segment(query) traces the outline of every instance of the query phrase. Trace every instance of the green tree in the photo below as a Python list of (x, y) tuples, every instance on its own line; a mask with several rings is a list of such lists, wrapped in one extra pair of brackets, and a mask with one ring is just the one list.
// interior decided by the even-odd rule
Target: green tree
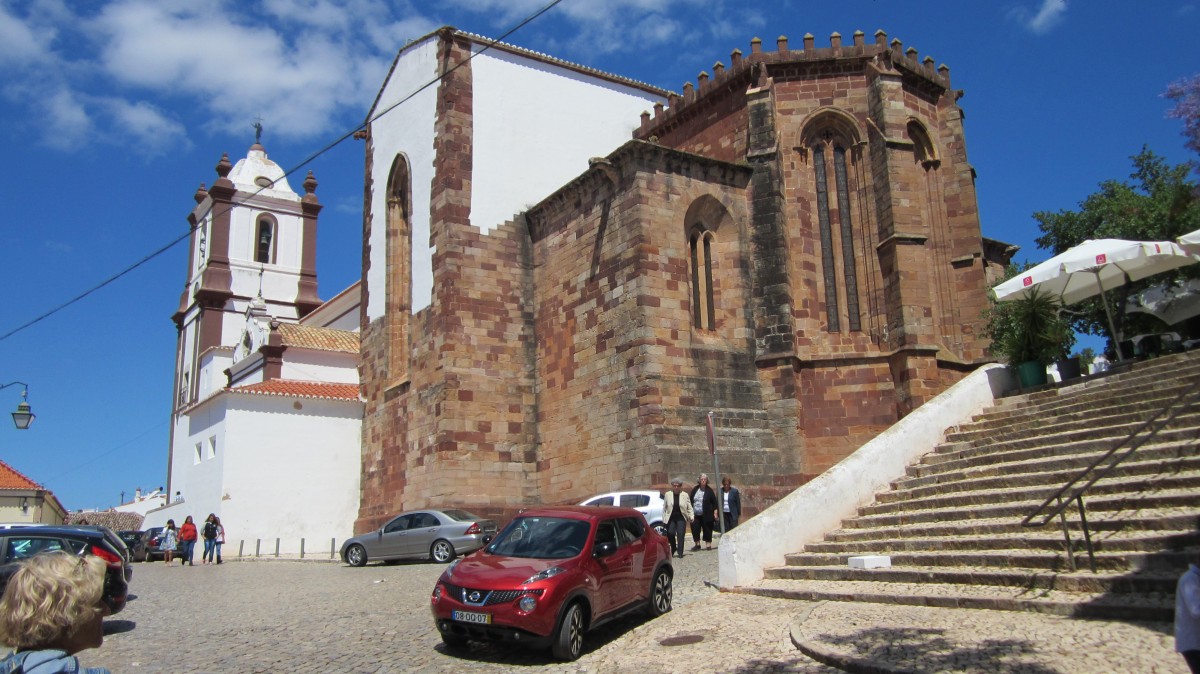
[[(1035, 240), (1038, 246), (1058, 254), (1089, 239), (1111, 238), (1133, 240), (1173, 240), (1179, 236), (1200, 228), (1200, 200), (1194, 183), (1188, 180), (1189, 164), (1171, 165), (1148, 149), (1132, 157), (1134, 168), (1129, 181), (1108, 180), (1101, 183), (1100, 189), (1080, 202), (1078, 210), (1042, 211), (1033, 214), (1043, 235)], [(1110, 290), (1107, 296), (1118, 334), (1161, 328), (1161, 323), (1147, 314), (1126, 314), (1123, 310), (1130, 295), (1162, 282), (1200, 276), (1200, 265), (1192, 265), (1170, 275), (1165, 274)], [(1073, 327), (1080, 332), (1108, 337), (1107, 323), (1100, 299), (1096, 298), (1069, 307)]]

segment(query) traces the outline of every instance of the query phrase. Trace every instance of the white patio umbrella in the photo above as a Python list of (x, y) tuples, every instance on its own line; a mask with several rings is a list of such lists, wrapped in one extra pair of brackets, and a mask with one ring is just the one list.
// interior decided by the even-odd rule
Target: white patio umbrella
[(1174, 242), (1148, 242), (1113, 239), (1101, 239), (1086, 241), (1027, 270), (1018, 276), (994, 287), (992, 291), (997, 301), (1015, 300), (1027, 296), (1034, 286), (1058, 298), (1063, 305), (1074, 304), (1099, 294), (1107, 316), (1110, 330), (1115, 344), (1118, 340), (1104, 292), (1132, 281), (1138, 280), (1200, 261)]
[(1176, 239), (1177, 243), (1181, 245), (1187, 252), (1194, 254), (1200, 254), (1200, 229), (1183, 235)]

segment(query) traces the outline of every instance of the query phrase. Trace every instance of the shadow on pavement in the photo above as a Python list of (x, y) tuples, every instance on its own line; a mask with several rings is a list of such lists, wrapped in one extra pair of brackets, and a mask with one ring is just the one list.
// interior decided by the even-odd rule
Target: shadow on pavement
[(115, 619), (105, 620), (102, 624), (103, 634), (107, 636), (131, 631), (136, 628), (136, 622), (129, 620)]
[[(519, 666), (543, 666), (560, 662), (551, 655), (549, 649), (537, 649), (526, 647), (513, 643), (505, 643), (471, 641), (465, 648), (449, 648), (444, 644), (438, 644), (436, 649), (444, 655), (464, 660)], [(644, 615), (631, 615), (605, 624), (585, 634), (581, 657), (600, 649), (652, 619)]]
[[(1043, 665), (1026, 656), (1038, 656), (1037, 644), (1021, 639), (995, 639), (960, 647), (944, 637), (940, 629), (876, 627), (845, 635), (817, 635), (800, 649), (809, 656), (828, 665), (845, 668), (849, 666), (852, 671), (868, 671), (860, 668), (882, 667), (896, 671), (974, 671), (994, 673), (1055, 674), (1059, 670)], [(735, 671), (756, 672), (754, 663), (750, 662)], [(810, 652), (812, 646), (829, 646)]]

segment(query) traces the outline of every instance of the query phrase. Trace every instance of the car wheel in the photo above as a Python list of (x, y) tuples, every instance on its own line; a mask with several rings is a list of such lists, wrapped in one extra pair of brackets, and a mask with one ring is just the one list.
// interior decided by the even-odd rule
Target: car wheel
[(355, 567), (361, 567), (365, 565), (367, 561), (367, 555), (363, 546), (356, 544), (348, 548), (346, 554), (346, 560), (349, 565)]
[(581, 655), (584, 629), (584, 619), (583, 612), (580, 602), (575, 602), (569, 606), (563, 615), (553, 640), (551, 650), (554, 657), (566, 661), (574, 661)]
[(650, 526), (658, 533), (663, 536), (667, 536), (667, 529), (665, 525), (661, 522), (656, 522)]
[(647, 613), (652, 617), (658, 617), (672, 610), (673, 590), (672, 576), (664, 569), (659, 569), (656, 573), (652, 582), (647, 607)]
[(456, 557), (456, 553), (452, 545), (446, 540), (439, 539), (432, 544), (430, 550), (430, 556), (433, 561), (440, 563), (447, 563), (451, 561)]

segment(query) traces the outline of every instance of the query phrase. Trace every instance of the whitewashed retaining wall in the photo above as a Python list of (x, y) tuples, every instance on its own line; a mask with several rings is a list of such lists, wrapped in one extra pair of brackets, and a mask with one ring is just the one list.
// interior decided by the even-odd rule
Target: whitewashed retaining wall
[(719, 547), (719, 585), (726, 589), (762, 580), (764, 568), (784, 565), (786, 553), (800, 551), (805, 544), (821, 540), (826, 533), (840, 528), (842, 520), (857, 516), (857, 508), (872, 502), (876, 494), (887, 489), (890, 483), (905, 475), (905, 468), (942, 442), (946, 429), (968, 422), (1003, 393), (1017, 387), (1012, 375), (1003, 365), (984, 366), (916, 410), (821, 475), (724, 536)]

